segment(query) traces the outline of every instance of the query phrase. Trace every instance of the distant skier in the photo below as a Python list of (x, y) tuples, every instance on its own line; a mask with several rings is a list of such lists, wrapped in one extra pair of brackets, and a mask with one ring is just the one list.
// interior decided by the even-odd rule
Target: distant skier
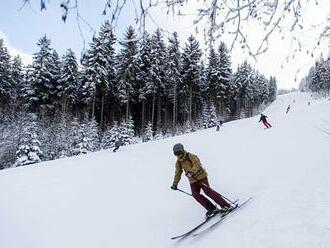
[(267, 118), (267, 116), (262, 114), (261, 114), (259, 122), (262, 121), (262, 123), (267, 127), (265, 128), (269, 128), (273, 126), (272, 125), (268, 123)]
[(120, 139), (115, 142), (115, 147), (113, 151), (114, 152), (115, 152), (120, 148), (118, 147), (122, 146), (122, 140)]
[(221, 119), (218, 124), (216, 126), (216, 131), (219, 131), (221, 126), (222, 126), (223, 122)]
[[(191, 189), (192, 195), (195, 199), (198, 202), (207, 210), (206, 217), (210, 217), (219, 211), (223, 212), (229, 211), (231, 206), (228, 202), (224, 200), (222, 196), (210, 187), (205, 169), (201, 166), (201, 162), (197, 156), (188, 152), (184, 150), (184, 146), (179, 143), (174, 145), (173, 150), (174, 154), (177, 158), (175, 169), (175, 174), (173, 183), (170, 189), (177, 190), (177, 186), (181, 178), (183, 170), (189, 181)], [(217, 203), (221, 208), (220, 210), (216, 208), (216, 207), (213, 203), (200, 193), (201, 189), (203, 190), (205, 194)]]
[(290, 109), (290, 105), (289, 105), (286, 110), (286, 115), (288, 113)]

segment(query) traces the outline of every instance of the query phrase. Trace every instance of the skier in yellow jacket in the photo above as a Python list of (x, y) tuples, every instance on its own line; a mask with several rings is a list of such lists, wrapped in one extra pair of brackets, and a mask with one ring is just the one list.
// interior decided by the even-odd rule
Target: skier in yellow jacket
[(204, 196), (200, 194), (201, 188), (205, 194), (213, 200), (220, 206), (222, 211), (226, 211), (230, 208), (230, 204), (224, 200), (222, 196), (210, 187), (207, 177), (207, 173), (201, 165), (199, 158), (195, 155), (185, 151), (182, 144), (179, 143), (174, 145), (173, 150), (174, 154), (177, 158), (175, 169), (175, 174), (173, 182), (171, 189), (176, 190), (182, 174), (184, 170), (186, 176), (188, 177), (191, 189), (192, 195), (207, 211), (206, 213), (206, 217), (209, 217), (215, 214), (218, 210), (214, 204)]

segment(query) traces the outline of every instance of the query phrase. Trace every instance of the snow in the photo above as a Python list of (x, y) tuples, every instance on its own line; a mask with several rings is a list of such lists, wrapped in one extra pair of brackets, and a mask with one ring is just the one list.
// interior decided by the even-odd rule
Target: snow
[[(330, 101), (325, 99), (311, 100), (309, 94), (299, 93), (293, 93), (280, 96), (265, 112), (274, 128), (265, 130), (259, 120), (259, 115), (251, 118), (225, 123), (218, 133), (214, 128), (156, 141), (122, 147), (115, 153), (109, 150), (27, 166), (0, 171), (0, 245), (5, 248), (67, 248), (150, 247), (185, 247), (200, 248), (204, 247), (257, 248), (328, 248), (330, 244), (330, 152)], [(175, 158), (172, 153), (172, 145), (181, 141), (187, 150), (198, 155), (209, 174), (209, 181), (216, 190), (232, 199), (254, 197), (252, 202), (215, 229), (198, 238), (189, 238), (181, 242), (172, 241), (170, 237), (181, 234), (201, 221), (205, 211), (191, 197), (170, 189), (173, 179)], [(189, 192), (188, 181), (183, 177), (178, 187)], [(285, 115), (286, 108), (291, 103), (291, 110)]]

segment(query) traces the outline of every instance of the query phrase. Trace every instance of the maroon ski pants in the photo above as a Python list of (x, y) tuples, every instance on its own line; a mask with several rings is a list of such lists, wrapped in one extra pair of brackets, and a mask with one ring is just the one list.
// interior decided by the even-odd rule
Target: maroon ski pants
[(201, 189), (203, 190), (205, 194), (217, 203), (221, 208), (230, 206), (221, 196), (221, 195), (211, 188), (210, 188), (207, 177), (205, 177), (205, 178), (199, 181), (190, 184), (191, 188), (192, 195), (205, 209), (209, 210), (214, 208), (214, 204), (204, 196), (200, 193)]
[(267, 128), (273, 127), (271, 125), (271, 123), (270, 125), (267, 121), (263, 121), (263, 123), (266, 127)]

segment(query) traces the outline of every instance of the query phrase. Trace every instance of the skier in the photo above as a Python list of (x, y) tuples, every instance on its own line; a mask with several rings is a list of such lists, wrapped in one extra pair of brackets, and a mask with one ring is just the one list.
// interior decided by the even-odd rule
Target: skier
[(267, 128), (273, 127), (270, 125), (272, 124), (269, 124), (267, 120), (267, 116), (262, 114), (261, 114), (259, 122), (262, 121), (263, 123), (266, 127)]
[(115, 147), (113, 151), (114, 152), (116, 152), (122, 144), (122, 140), (120, 139), (116, 141), (115, 143)]
[(289, 105), (286, 110), (286, 115), (288, 113), (290, 109), (290, 105)]
[[(175, 174), (173, 183), (171, 187), (172, 190), (178, 190), (177, 186), (181, 178), (183, 170), (185, 171), (185, 174), (189, 180), (191, 189), (192, 195), (195, 199), (198, 202), (207, 210), (206, 215), (207, 218), (212, 216), (218, 212), (225, 213), (231, 209), (230, 204), (224, 200), (222, 196), (210, 187), (205, 169), (201, 166), (201, 162), (197, 156), (188, 152), (184, 150), (184, 146), (179, 143), (174, 145), (173, 150), (174, 154), (177, 158), (175, 169)], [(218, 209), (213, 203), (200, 193), (201, 189), (203, 190), (205, 194), (213, 200), (219, 205), (220, 205), (221, 209)]]
[(222, 126), (223, 122), (221, 119), (219, 122), (220, 123), (216, 125), (216, 131), (219, 131), (221, 126)]

